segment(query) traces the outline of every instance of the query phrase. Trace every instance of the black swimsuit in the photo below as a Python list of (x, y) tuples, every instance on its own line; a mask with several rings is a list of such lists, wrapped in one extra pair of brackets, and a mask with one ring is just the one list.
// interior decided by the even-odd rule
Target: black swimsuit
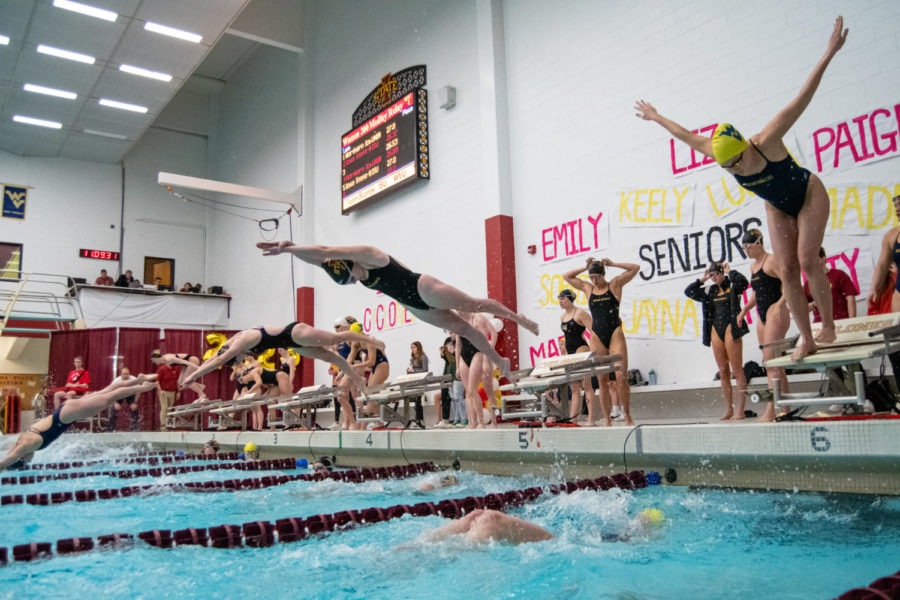
[(589, 298), (589, 308), (593, 319), (592, 331), (606, 348), (609, 349), (612, 337), (615, 332), (621, 325), (621, 319), (619, 315), (620, 302), (608, 287), (605, 293), (597, 295), (592, 292)]
[[(176, 358), (189, 362), (191, 358), (195, 357), (189, 354), (175, 354)], [(199, 361), (199, 357), (197, 357), (198, 359)]]
[[(900, 270), (900, 240), (895, 240), (893, 254), (893, 258), (894, 262)], [(895, 286), (895, 290), (900, 293), (900, 277), (898, 277)], [(900, 238), (900, 236), (897, 237)]]
[(277, 385), (277, 375), (278, 371), (273, 369), (262, 369), (260, 377), (261, 380), (264, 385)]
[(257, 328), (260, 332), (262, 336), (260, 342), (246, 352), (252, 354), (257, 354), (269, 349), (297, 347), (299, 345), (293, 339), (291, 334), (294, 327), (299, 322), (293, 322), (284, 327), (282, 331), (274, 335), (270, 334), (262, 327)]
[(60, 419), (60, 413), (63, 407), (61, 406), (53, 412), (51, 426), (46, 431), (40, 431), (31, 426), (27, 430), (39, 435), (42, 439), (42, 444), (39, 448), (39, 450), (46, 448), (71, 426), (71, 423), (63, 423)]
[(389, 264), (383, 267), (368, 269), (368, 278), (359, 282), (369, 288), (383, 293), (410, 308), (417, 309), (428, 309), (432, 308), (422, 299), (418, 291), (418, 282), (421, 275), (413, 272), (399, 264), (394, 258), (389, 256)]
[(467, 366), (471, 366), (471, 360), (476, 354), (480, 352), (467, 338), (460, 336), (459, 339), (461, 344), (460, 349), (460, 357)]
[(561, 322), (561, 328), (564, 334), (566, 354), (575, 354), (579, 348), (585, 345), (585, 341), (583, 336), (586, 328), (580, 324), (576, 322), (573, 315), (573, 319)]
[(764, 266), (767, 256), (759, 270), (751, 274), (751, 285), (755, 294), (760, 321), (765, 325), (768, 309), (782, 297), (782, 283), (779, 278), (769, 275), (764, 272)]
[(753, 192), (768, 202), (775, 208), (784, 213), (796, 218), (804, 205), (810, 176), (810, 171), (798, 165), (789, 154), (785, 159), (775, 162), (770, 161), (754, 144), (749, 142), (766, 161), (766, 165), (761, 172), (751, 175), (742, 175), (734, 174), (735, 179), (744, 188)]
[(730, 296), (727, 292), (715, 295), (712, 302), (712, 308), (713, 326), (719, 337), (724, 342), (726, 338), (726, 333), (731, 322), (732, 317), (730, 309)]

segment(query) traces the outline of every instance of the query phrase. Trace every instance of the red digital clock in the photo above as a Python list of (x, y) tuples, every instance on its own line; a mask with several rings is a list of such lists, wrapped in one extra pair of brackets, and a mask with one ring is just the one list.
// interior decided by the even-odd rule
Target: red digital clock
[(79, 249), (79, 257), (84, 258), (106, 260), (115, 261), (119, 260), (119, 252), (91, 249)]

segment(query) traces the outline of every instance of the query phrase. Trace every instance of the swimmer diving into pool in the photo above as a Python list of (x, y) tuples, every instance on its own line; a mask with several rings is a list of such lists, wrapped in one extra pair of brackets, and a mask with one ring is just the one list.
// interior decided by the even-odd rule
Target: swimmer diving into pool
[[(770, 240), (775, 253), (783, 262), (782, 277), (786, 301), (802, 336), (791, 356), (795, 361), (817, 351), (816, 342), (831, 343), (836, 338), (831, 309), (831, 297), (829, 283), (818, 257), (829, 215), (829, 200), (823, 183), (816, 175), (798, 165), (789, 154), (782, 139), (809, 105), (830, 62), (846, 41), (848, 30), (843, 28), (843, 20), (840, 15), (836, 20), (826, 50), (796, 97), (759, 132), (746, 140), (730, 123), (719, 123), (711, 139), (691, 132), (680, 125), (660, 115), (654, 106), (642, 99), (635, 104), (638, 118), (656, 122), (674, 136), (695, 150), (715, 159), (718, 164), (731, 173), (742, 187), (755, 193), (765, 200)], [(822, 315), (822, 331), (815, 341), (812, 336), (806, 297), (803, 291), (800, 273), (801, 269), (806, 273), (812, 296)]]
[(37, 421), (21, 434), (5, 458), (0, 461), (0, 471), (9, 468), (20, 468), (30, 461), (36, 451), (46, 448), (71, 426), (74, 422), (91, 418), (118, 401), (131, 396), (152, 390), (156, 387), (156, 375), (142, 375), (137, 377), (118, 381), (97, 392), (89, 393), (79, 398), (71, 399), (55, 410), (53, 414)]
[(283, 327), (261, 327), (244, 330), (234, 335), (223, 344), (216, 355), (206, 361), (201, 365), (183, 373), (179, 387), (185, 387), (202, 376), (215, 370), (224, 365), (243, 362), (248, 355), (256, 355), (273, 348), (294, 348), (299, 355), (328, 362), (338, 367), (350, 380), (354, 382), (363, 395), (367, 396), (366, 381), (348, 363), (343, 357), (328, 348), (346, 342), (359, 342), (373, 345), (379, 349), (384, 349), (384, 344), (373, 337), (352, 331), (331, 332), (317, 329), (303, 323), (293, 322)]
[(339, 247), (317, 246), (297, 246), (286, 240), (278, 242), (261, 242), (256, 245), (267, 256), (289, 253), (303, 261), (323, 268), (337, 284), (348, 285), (358, 281), (368, 288), (381, 292), (399, 302), (422, 321), (466, 338), (494, 364), (498, 366), (505, 376), (511, 379), (509, 359), (501, 357), (483, 334), (459, 315), (456, 311), (479, 313), (484, 312), (512, 320), (536, 335), (540, 332), (537, 323), (511, 310), (496, 300), (485, 298), (475, 298), (429, 275), (415, 273), (391, 256), (373, 246), (349, 246)]

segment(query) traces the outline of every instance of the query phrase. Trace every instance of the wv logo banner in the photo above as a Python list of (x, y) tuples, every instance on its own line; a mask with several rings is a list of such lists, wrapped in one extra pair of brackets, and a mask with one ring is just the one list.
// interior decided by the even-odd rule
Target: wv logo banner
[(27, 187), (3, 185), (2, 208), (2, 217), (12, 219), (24, 220), (27, 201)]

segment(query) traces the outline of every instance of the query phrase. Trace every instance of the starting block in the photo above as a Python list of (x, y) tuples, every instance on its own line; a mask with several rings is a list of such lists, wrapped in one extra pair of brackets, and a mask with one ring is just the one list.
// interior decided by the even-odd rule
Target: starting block
[[(786, 370), (812, 369), (823, 374), (828, 384), (821, 393), (781, 393), (777, 380), (773, 380), (774, 387), (772, 394), (776, 407), (806, 406), (842, 404), (863, 406), (865, 399), (865, 374), (860, 364), (863, 360), (881, 357), (894, 365), (895, 378), (900, 376), (900, 312), (841, 320), (836, 322), (836, 339), (832, 344), (818, 344), (818, 351), (795, 362), (791, 360), (789, 353), (799, 340), (796, 336), (767, 345), (786, 355), (765, 361), (766, 368), (782, 368)], [(814, 338), (821, 330), (821, 324), (814, 324), (813, 329)]]
[[(415, 422), (415, 418), (410, 418), (410, 402), (420, 398), (428, 392), (448, 388), (453, 384), (449, 374), (436, 376), (429, 373), (413, 373), (400, 376), (376, 390), (368, 392), (368, 402), (376, 402), (379, 406), (379, 415), (375, 417), (366, 417), (363, 412), (365, 399), (360, 397), (357, 401), (357, 422), (380, 422), (388, 423), (395, 421), (402, 423), (405, 429)], [(397, 403), (403, 402), (402, 414), (397, 409)]]
[[(218, 416), (218, 428), (226, 428), (240, 426), (242, 430), (246, 430), (247, 426), (247, 412), (253, 408), (266, 405), (273, 400), (270, 396), (249, 396), (245, 395), (233, 400), (222, 402), (221, 406), (213, 408), (208, 411)], [(240, 419), (235, 419), (232, 415), (238, 411), (240, 414)]]
[[(269, 406), (269, 410), (278, 409), (282, 411), (281, 420), (269, 419), (269, 426), (281, 426), (287, 428), (299, 425), (311, 430), (316, 426), (313, 420), (313, 413), (315, 409), (327, 407), (337, 396), (337, 388), (329, 385), (320, 384), (301, 388), (298, 392), (290, 396), (275, 398), (276, 403)], [(300, 408), (300, 415), (293, 413), (292, 409)]]
[(193, 430), (200, 430), (199, 419), (201, 415), (211, 409), (221, 407), (225, 402), (220, 400), (196, 401), (191, 404), (181, 405), (171, 408), (167, 413), (167, 427), (174, 429), (186, 428)]
[[(505, 420), (513, 420), (525, 418), (540, 418), (544, 424), (550, 415), (549, 402), (545, 394), (552, 389), (560, 389), (574, 382), (580, 382), (586, 377), (601, 376), (618, 370), (621, 365), (622, 355), (600, 355), (591, 351), (569, 355), (565, 355), (543, 360), (529, 372), (515, 382), (500, 387), (500, 391), (516, 395), (501, 395), (501, 417)], [(532, 402), (533, 409), (516, 412), (507, 412), (506, 403), (508, 399), (522, 400), (526, 398)], [(567, 417), (567, 400), (560, 397), (560, 406), (564, 412), (563, 417)]]

